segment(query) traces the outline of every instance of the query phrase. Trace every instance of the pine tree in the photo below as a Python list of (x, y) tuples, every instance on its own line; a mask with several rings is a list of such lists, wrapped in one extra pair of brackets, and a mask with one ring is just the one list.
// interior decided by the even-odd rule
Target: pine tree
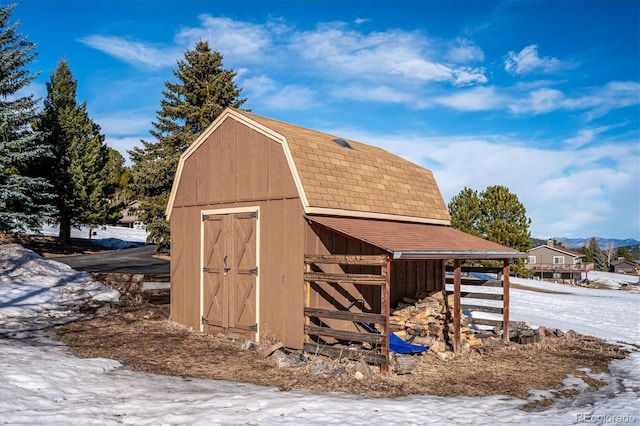
[(78, 104), (76, 97), (77, 82), (73, 78), (71, 71), (67, 62), (63, 60), (58, 65), (47, 84), (47, 97), (44, 103), (44, 110), (33, 126), (45, 134), (45, 141), (52, 149), (53, 159), (46, 164), (57, 197), (56, 202), (57, 215), (56, 219), (60, 226), (59, 239), (64, 243), (70, 243), (71, 228), (86, 225), (94, 226), (102, 223), (106, 220), (108, 211), (108, 196), (105, 192), (107, 177), (108, 148), (104, 143), (104, 136), (100, 134), (100, 128), (88, 115), (86, 103)]
[(235, 71), (223, 69), (223, 58), (221, 54), (210, 49), (207, 41), (199, 41), (193, 50), (185, 51), (184, 60), (177, 61), (178, 68), (173, 73), (178, 82), (165, 82), (164, 98), (150, 134), (156, 139), (152, 142), (142, 141), (142, 147), (137, 147), (129, 152), (133, 164), (132, 173), (134, 191), (142, 196), (143, 200), (141, 218), (147, 225), (149, 242), (154, 242), (158, 251), (169, 247), (169, 225), (164, 216), (166, 205), (180, 156), (200, 134), (204, 130), (228, 107), (238, 108), (247, 100), (239, 98), (241, 90), (234, 83)]
[(42, 143), (41, 134), (33, 131), (30, 126), (37, 113), (37, 99), (32, 95), (17, 97), (18, 91), (28, 86), (37, 75), (32, 74), (25, 68), (35, 57), (35, 44), (18, 32), (18, 23), (9, 25), (9, 17), (16, 5), (0, 8), (0, 232), (19, 232), (27, 230), (39, 231), (42, 225), (53, 213), (51, 186), (46, 179), (33, 173), (30, 164), (50, 155), (49, 150)]
[(480, 194), (480, 207), (481, 217), (479, 229), (481, 234), (487, 239), (518, 250), (524, 252), (529, 251), (531, 241), (529, 229), (531, 221), (526, 215), (526, 210), (523, 204), (518, 200), (517, 196), (509, 191), (509, 189), (503, 186), (491, 186)]
[[(479, 194), (468, 188), (464, 188), (458, 195), (453, 197), (448, 206), (451, 217), (451, 224), (455, 228), (491, 241), (525, 252), (530, 249), (531, 239), (529, 230), (530, 220), (526, 215), (526, 210), (515, 194), (512, 194), (505, 186), (492, 186), (487, 188)], [(516, 259), (512, 265), (512, 269), (521, 275), (526, 273), (523, 259)], [(491, 265), (487, 262), (480, 262), (484, 264)]]
[(596, 238), (592, 237), (587, 244), (587, 248), (591, 254), (594, 264), (595, 269), (599, 271), (608, 271), (608, 266), (607, 262), (606, 253), (602, 251)]
[(451, 215), (451, 226), (457, 229), (475, 236), (481, 236), (479, 228), (479, 222), (481, 218), (480, 203), (480, 199), (477, 191), (465, 187), (460, 193), (452, 198), (448, 205), (448, 208)]

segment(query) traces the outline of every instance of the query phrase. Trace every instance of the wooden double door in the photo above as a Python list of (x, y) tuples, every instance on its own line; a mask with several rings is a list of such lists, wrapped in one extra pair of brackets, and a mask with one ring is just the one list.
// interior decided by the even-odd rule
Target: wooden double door
[(238, 209), (203, 211), (202, 220), (202, 277), (201, 308), (203, 331), (212, 333), (219, 332), (236, 332), (251, 340), (258, 341), (259, 292), (258, 285), (258, 235), (259, 229), (258, 218), (259, 210), (237, 211)]

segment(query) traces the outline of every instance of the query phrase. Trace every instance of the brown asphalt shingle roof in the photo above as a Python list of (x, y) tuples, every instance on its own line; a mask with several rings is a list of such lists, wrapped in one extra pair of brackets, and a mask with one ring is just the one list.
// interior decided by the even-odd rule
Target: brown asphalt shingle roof
[(343, 148), (332, 140), (344, 138), (282, 122), (239, 110), (234, 111), (280, 134), (285, 137), (310, 207), (333, 209), (434, 220), (447, 225), (451, 219), (432, 172), (426, 169), (379, 148), (345, 139), (354, 149)]

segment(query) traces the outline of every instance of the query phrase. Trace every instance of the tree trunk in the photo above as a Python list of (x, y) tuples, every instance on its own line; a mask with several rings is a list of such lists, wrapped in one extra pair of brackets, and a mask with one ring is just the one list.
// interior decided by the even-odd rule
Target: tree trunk
[(59, 236), (58, 238), (61, 243), (65, 245), (66, 245), (70, 244), (71, 224), (71, 220), (69, 219), (61, 219), (60, 222)]

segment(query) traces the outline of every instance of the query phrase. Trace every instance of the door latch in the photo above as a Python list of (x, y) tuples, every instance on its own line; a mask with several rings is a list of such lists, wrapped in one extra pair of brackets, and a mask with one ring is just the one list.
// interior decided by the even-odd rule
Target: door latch
[(225, 255), (223, 260), (224, 264), (223, 273), (224, 276), (227, 276), (231, 268), (228, 267), (227, 262), (227, 256)]

